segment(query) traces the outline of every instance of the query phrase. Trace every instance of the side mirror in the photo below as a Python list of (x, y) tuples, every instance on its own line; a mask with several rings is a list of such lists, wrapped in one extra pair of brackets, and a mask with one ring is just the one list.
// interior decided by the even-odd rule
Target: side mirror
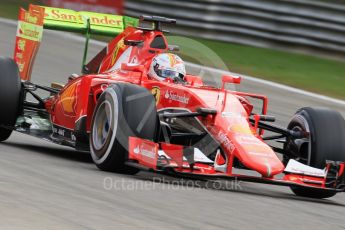
[(241, 77), (239, 76), (223, 75), (222, 77), (222, 81), (223, 83), (227, 83), (240, 84), (241, 82)]
[(239, 76), (223, 75), (222, 78), (222, 89), (224, 89), (226, 83), (239, 84), (241, 83), (241, 77)]
[(121, 64), (121, 69), (126, 71), (139, 72), (143, 72), (145, 68), (144, 65), (136, 65), (124, 63)]

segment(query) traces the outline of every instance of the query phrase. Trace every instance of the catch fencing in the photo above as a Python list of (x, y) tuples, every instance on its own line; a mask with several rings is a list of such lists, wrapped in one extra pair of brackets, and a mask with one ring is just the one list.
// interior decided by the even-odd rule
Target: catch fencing
[(176, 18), (178, 23), (176, 27), (170, 29), (172, 32), (183, 35), (193, 36), (260, 47), (300, 51), (330, 56), (336, 56), (345, 57), (345, 6), (341, 5), (315, 1), (305, 0), (187, 0), (125, 0), (125, 13), (132, 16), (138, 16), (143, 14), (150, 15), (155, 15)]

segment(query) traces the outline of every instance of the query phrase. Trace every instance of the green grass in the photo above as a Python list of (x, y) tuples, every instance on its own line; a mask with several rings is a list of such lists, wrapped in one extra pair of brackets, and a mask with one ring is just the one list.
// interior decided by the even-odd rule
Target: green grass
[[(172, 43), (180, 46), (181, 50), (180, 54), (186, 60), (191, 61), (205, 65), (223, 69), (228, 69), (232, 71), (257, 77), (277, 82), (318, 93), (338, 98), (345, 99), (345, 62), (331, 60), (305, 55), (291, 53), (273, 50), (220, 42), (203, 39), (192, 39), (177, 37), (168, 37)], [(39, 0), (24, 1), (22, 0), (1, 0), (0, 7), (0, 17), (4, 17), (16, 19), (18, 10), (20, 6), (27, 8), (30, 3), (39, 4)]]
[(26, 9), (28, 8), (29, 4), (39, 4), (42, 2), (38, 0), (1, 0), (0, 5), (0, 17), (8, 18), (13, 19), (17, 19), (18, 17), (19, 8), (22, 7)]
[[(260, 48), (228, 43), (219, 42), (203, 39), (194, 39), (194, 43), (191, 39), (173, 38), (168, 39), (181, 47), (181, 55), (187, 60), (196, 61), (202, 64), (224, 69), (227, 68), (232, 71), (265, 79), (277, 82), (318, 93), (327, 95), (338, 98), (345, 99), (345, 62), (326, 59), (306, 55), (291, 53), (268, 49)], [(217, 56), (226, 64), (221, 66), (216, 60), (215, 63), (209, 62)], [(211, 50), (204, 50), (201, 43)], [(193, 46), (199, 47), (193, 51)], [(211, 49), (214, 53), (212, 55)]]

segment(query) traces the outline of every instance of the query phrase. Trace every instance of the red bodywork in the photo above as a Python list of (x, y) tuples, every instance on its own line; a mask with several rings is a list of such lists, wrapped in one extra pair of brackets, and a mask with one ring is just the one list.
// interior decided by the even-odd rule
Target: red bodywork
[[(140, 165), (157, 170), (157, 151), (161, 148), (173, 159), (170, 163), (176, 173), (181, 173), (205, 176), (218, 176), (232, 178), (241, 176), (233, 173), (233, 165), (234, 159), (238, 159), (245, 167), (260, 173), (261, 177), (254, 177), (242, 176), (244, 179), (255, 181), (259, 179), (268, 183), (273, 183), (290, 185), (295, 184), (324, 188), (325, 178), (291, 174), (285, 175), (284, 179), (276, 179), (275, 176), (282, 173), (285, 167), (274, 151), (262, 139), (263, 132), (249, 122), (249, 117), (252, 112), (253, 106), (245, 97), (254, 97), (263, 101), (262, 115), (267, 113), (267, 100), (266, 96), (231, 91), (202, 85), (204, 84), (199, 76), (186, 75), (187, 85), (175, 84), (169, 80), (161, 82), (150, 79), (147, 74), (152, 58), (157, 54), (168, 51), (168, 44), (162, 32), (137, 29), (130, 27), (110, 42), (106, 48), (90, 62), (89, 68), (94, 74), (81, 76), (69, 81), (67, 85), (57, 95), (45, 100), (45, 106), (51, 117), (51, 121), (55, 127), (54, 132), (61, 135), (61, 129), (67, 129), (73, 133), (76, 129), (76, 125), (81, 118), (86, 117), (86, 132), (90, 132), (91, 119), (99, 96), (111, 83), (122, 82), (137, 84), (152, 92), (156, 99), (157, 110), (168, 108), (179, 108), (187, 111), (194, 112), (199, 108), (211, 108), (217, 110), (216, 114), (197, 118), (222, 147), (225, 157), (217, 156), (215, 161), (219, 164), (226, 163), (226, 170), (222, 172), (216, 170), (213, 165), (201, 163), (195, 163), (192, 168), (183, 158), (182, 147), (165, 143), (160, 144), (136, 138), (130, 138), (129, 158), (137, 161)], [(151, 157), (133, 154), (134, 150), (138, 144), (152, 153)], [(228, 82), (239, 83), (240, 80), (225, 76), (224, 83)], [(141, 41), (139, 45), (125, 45), (126, 41)], [(153, 47), (158, 38), (160, 43), (157, 49)], [(76, 138), (72, 133), (72, 140)]]

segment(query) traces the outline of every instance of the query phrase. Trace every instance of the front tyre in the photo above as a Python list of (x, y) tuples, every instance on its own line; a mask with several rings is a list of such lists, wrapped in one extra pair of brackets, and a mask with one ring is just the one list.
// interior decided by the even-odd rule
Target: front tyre
[(90, 144), (91, 155), (94, 162), (100, 170), (129, 174), (135, 174), (140, 170), (124, 165), (128, 158), (128, 138), (132, 136), (150, 140), (154, 140), (156, 134), (157, 114), (154, 98), (151, 93), (144, 88), (132, 84), (118, 83), (107, 88), (101, 95), (98, 100), (91, 123)]
[[(304, 164), (317, 168), (323, 169), (326, 165), (326, 160), (339, 161), (345, 161), (345, 123), (343, 118), (339, 112), (323, 108), (314, 108), (306, 107), (297, 111), (288, 126), (288, 129), (296, 131), (308, 132), (310, 137), (299, 139), (288, 138), (284, 147), (285, 151), (285, 164), (290, 159), (294, 159)], [(337, 192), (320, 189), (300, 187), (301, 186), (292, 186), (291, 189), (296, 195), (301, 196), (315, 198), (328, 198), (334, 196)]]

